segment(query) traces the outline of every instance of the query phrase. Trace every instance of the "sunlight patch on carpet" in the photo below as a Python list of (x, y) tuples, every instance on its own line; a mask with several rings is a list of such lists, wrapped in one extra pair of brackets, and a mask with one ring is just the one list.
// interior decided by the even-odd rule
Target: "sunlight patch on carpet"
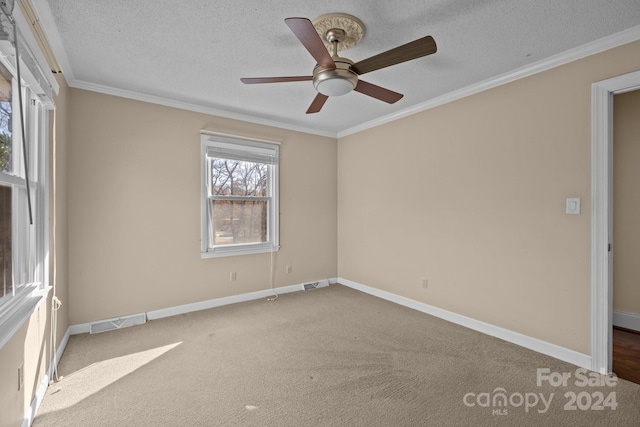
[(50, 386), (48, 393), (48, 404), (40, 408), (39, 415), (71, 407), (128, 375), (178, 346), (183, 342), (177, 342), (171, 344), (94, 363), (84, 368), (65, 376), (58, 382)]

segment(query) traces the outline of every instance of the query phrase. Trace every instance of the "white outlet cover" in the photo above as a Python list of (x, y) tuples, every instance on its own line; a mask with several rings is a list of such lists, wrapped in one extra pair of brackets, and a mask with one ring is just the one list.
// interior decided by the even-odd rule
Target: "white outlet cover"
[(580, 214), (581, 208), (581, 199), (579, 198), (567, 198), (566, 201), (566, 214)]

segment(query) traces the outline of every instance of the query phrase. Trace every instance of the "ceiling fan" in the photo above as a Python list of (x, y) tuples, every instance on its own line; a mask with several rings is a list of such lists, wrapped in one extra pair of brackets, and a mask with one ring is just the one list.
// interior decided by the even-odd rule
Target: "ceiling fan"
[[(313, 21), (298, 17), (286, 18), (285, 22), (303, 45), (317, 62), (312, 76), (240, 78), (243, 83), (248, 84), (312, 81), (318, 93), (308, 109), (307, 114), (319, 112), (329, 96), (341, 96), (353, 90), (391, 104), (401, 99), (404, 95), (358, 79), (360, 75), (383, 68), (432, 54), (437, 51), (436, 43), (431, 36), (424, 37), (355, 63), (349, 59), (338, 56), (338, 50), (346, 50), (358, 43), (364, 34), (364, 26), (360, 20), (351, 15), (334, 13), (320, 16)], [(320, 34), (324, 35), (326, 43), (321, 39)], [(328, 54), (330, 50), (334, 51), (332, 55)]]

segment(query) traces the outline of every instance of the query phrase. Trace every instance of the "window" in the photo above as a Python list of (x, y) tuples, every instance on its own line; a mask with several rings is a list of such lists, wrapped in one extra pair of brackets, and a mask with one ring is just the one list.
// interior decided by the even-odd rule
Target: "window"
[[(28, 203), (32, 203), (32, 209), (38, 195), (37, 178), (33, 169), (37, 154), (36, 144), (27, 143), (28, 160), (30, 169), (30, 194), (27, 193), (27, 183), (24, 165), (24, 157), (20, 127), (21, 123), (18, 113), (18, 97), (13, 95), (19, 90), (16, 80), (5, 64), (0, 63), (0, 257), (2, 276), (0, 287), (0, 304), (19, 293), (20, 289), (35, 282), (36, 249), (35, 244), (35, 227), (29, 221)], [(31, 100), (27, 97), (29, 91), (22, 88), (25, 105)], [(30, 109), (25, 107), (25, 119), (29, 117)]]
[(279, 147), (277, 143), (243, 138), (203, 131), (201, 137), (202, 175), (202, 198), (201, 253), (202, 257), (215, 257), (278, 251), (278, 179)]
[[(0, 348), (4, 345), (26, 319), (47, 291), (48, 272), (47, 193), (47, 145), (48, 115), (47, 110), (50, 100), (35, 80), (33, 72), (21, 62), (21, 73), (24, 80), (20, 85), (17, 78), (15, 46), (7, 40), (0, 40)], [(20, 112), (19, 94), (22, 98), (22, 118)], [(24, 121), (24, 142), (22, 127)], [(27, 54), (26, 49), (20, 55)]]

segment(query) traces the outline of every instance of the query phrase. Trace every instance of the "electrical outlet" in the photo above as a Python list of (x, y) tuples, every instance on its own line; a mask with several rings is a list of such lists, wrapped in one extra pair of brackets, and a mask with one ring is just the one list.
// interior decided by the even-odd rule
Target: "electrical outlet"
[(425, 289), (429, 288), (428, 287), (428, 279), (423, 279), (422, 282), (422, 287)]
[(21, 365), (18, 369), (18, 391), (21, 391), (24, 385), (24, 372), (23, 374), (24, 369), (24, 365)]
[(286, 272), (287, 274), (291, 274), (292, 272), (292, 265), (286, 265)]
[(236, 281), (237, 279), (237, 271), (236, 273), (235, 271), (230, 273), (230, 281)]

